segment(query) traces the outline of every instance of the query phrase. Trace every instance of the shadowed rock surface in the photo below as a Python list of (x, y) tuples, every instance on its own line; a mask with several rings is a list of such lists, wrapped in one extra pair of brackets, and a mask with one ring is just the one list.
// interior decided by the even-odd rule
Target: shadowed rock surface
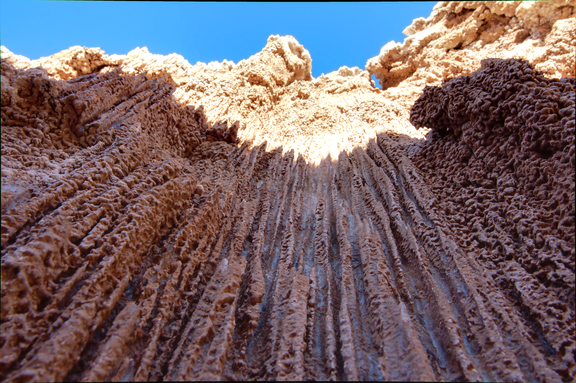
[(541, 351), (557, 356), (554, 368), (566, 379), (572, 379), (574, 372), (574, 308), (575, 302), (574, 273), (574, 197), (575, 121), (574, 78), (547, 79), (524, 61), (491, 59), (483, 61), (481, 69), (473, 74), (450, 80), (441, 87), (426, 87), (411, 111), (411, 121), (416, 128), (426, 126), (433, 129), (431, 142), (413, 159), (419, 170), (428, 175), (428, 183), (440, 202), (439, 207), (459, 241), (493, 279), (520, 307), (535, 339), (546, 340), (540, 344)]
[[(569, 382), (574, 380), (574, 78), (549, 78), (522, 59), (485, 59), (475, 72), (415, 91), (413, 84), (384, 91), (372, 88), (367, 71), (345, 67), (320, 79), (312, 79), (310, 55), (291, 37), (271, 37), (263, 51), (242, 62), (190, 66), (173, 58), (129, 55), (119, 59), (83, 47), (40, 60), (49, 69), (31, 68), (24, 58), (2, 54), (2, 181), (0, 381), (237, 380), (412, 380)], [(573, 15), (573, 6), (556, 0), (547, 14), (555, 21)], [(446, 22), (454, 5), (442, 3), (431, 16), (429, 24)]]

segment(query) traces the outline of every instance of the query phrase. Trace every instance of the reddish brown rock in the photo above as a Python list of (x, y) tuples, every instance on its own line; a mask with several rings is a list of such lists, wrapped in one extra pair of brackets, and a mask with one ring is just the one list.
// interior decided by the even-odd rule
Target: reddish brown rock
[[(142, 49), (121, 57), (107, 56), (99, 49), (77, 47), (34, 62), (2, 51), (2, 176), (0, 362), (0, 381), (237, 380), (411, 380), (572, 382), (575, 378), (574, 338), (574, 78), (558, 79), (558, 72), (537, 70), (566, 62), (563, 51), (548, 44), (526, 51), (542, 53), (535, 69), (523, 60), (485, 60), (479, 68), (470, 63), (438, 87), (417, 88), (418, 74), (384, 91), (373, 88), (367, 72), (348, 67), (312, 80), (309, 53), (291, 37), (272, 36), (263, 51), (238, 64), (189, 64), (179, 55), (155, 56)], [(531, 12), (539, 16), (533, 40), (566, 41), (574, 6), (556, 1), (537, 5), (496, 2), (480, 7), (472, 3), (442, 3), (425, 23), (415, 21), (411, 28), (465, 28), (482, 43), (466, 42), (477, 58), (484, 52), (498, 52), (498, 44), (513, 45), (509, 37), (487, 42), (508, 17), (523, 21), (513, 31), (530, 28)]]
[(548, 361), (564, 379), (572, 380), (574, 372), (574, 312), (575, 298), (574, 275), (574, 177), (575, 127), (574, 78), (548, 79), (524, 61), (491, 59), (483, 61), (481, 70), (449, 81), (440, 87), (426, 87), (412, 109), (411, 120), (415, 127), (432, 127), (431, 142), (413, 159), (421, 171), (429, 174), (429, 184), (438, 196), (438, 209), (446, 218), (460, 243), (509, 295), (509, 299), (522, 308), (523, 319), (529, 326), (536, 346), (548, 354)]

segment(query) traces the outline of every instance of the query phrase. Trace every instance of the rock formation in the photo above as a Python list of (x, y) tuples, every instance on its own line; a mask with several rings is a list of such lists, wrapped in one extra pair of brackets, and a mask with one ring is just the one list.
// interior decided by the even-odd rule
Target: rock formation
[(576, 26), (574, 22), (574, 2), (569, 0), (563, 1), (544, 1), (535, 3), (519, 1), (487, 1), (439, 2), (428, 19), (418, 18), (402, 32), (408, 36), (402, 44), (391, 42), (385, 45), (378, 56), (369, 60), (366, 66), (367, 70), (378, 78), (383, 88), (394, 87), (401, 83), (418, 86), (429, 85), (439, 85), (441, 81), (470, 73), (479, 68), (481, 59), (489, 57), (526, 59), (538, 70), (548, 76), (559, 77), (573, 76), (575, 71), (574, 54), (574, 37), (576, 33)]
[[(236, 64), (229, 62), (191, 65), (179, 55), (152, 55), (145, 48), (110, 57), (98, 48), (75, 47), (33, 62), (2, 47), (2, 169), (0, 381), (206, 380), (210, 379), (341, 380), (572, 381), (576, 378), (574, 323), (574, 1), (438, 3), (429, 19), (415, 19), (403, 44), (387, 44), (365, 70), (345, 67), (316, 79), (311, 77), (311, 55), (292, 37), (271, 36), (262, 51)], [(375, 73), (384, 89), (375, 88), (369, 76)]]

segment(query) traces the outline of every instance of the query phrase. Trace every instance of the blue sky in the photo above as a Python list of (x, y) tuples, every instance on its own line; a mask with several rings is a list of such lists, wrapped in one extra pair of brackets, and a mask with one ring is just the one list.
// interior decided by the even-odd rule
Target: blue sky
[(53, 54), (74, 45), (101, 48), (109, 54), (125, 54), (136, 47), (147, 46), (150, 52), (161, 54), (179, 53), (191, 63), (230, 60), (237, 62), (259, 52), (265, 45), (270, 34), (293, 35), (312, 55), (312, 73), (314, 77), (333, 71), (344, 65), (364, 68), (367, 59), (377, 55), (383, 45), (392, 40), (402, 42), (405, 37), (401, 31), (417, 17), (428, 17), (436, 2), (326, 3), (232, 3), (81, 1), (26, 1), (0, 0), (0, 42), (13, 52), (34, 59)]

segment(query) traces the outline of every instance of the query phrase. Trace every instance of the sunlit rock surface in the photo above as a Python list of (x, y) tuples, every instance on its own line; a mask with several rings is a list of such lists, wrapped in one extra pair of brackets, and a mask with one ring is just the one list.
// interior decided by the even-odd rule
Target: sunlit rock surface
[(407, 36), (403, 43), (390, 42), (383, 47), (379, 55), (369, 60), (366, 65), (367, 70), (378, 78), (383, 89), (410, 84), (415, 86), (432, 85), (440, 85), (443, 81), (462, 75), (471, 73), (479, 68), (481, 60), (491, 57), (503, 58), (516, 58), (528, 60), (536, 70), (542, 71), (547, 77), (559, 77), (574, 76), (575, 66), (574, 53), (576, 29), (574, 8), (576, 4), (571, 0), (529, 2), (517, 1), (476, 1), (438, 2), (428, 19), (420, 18), (416, 20), (402, 32)]
[[(271, 36), (262, 51), (242, 61), (190, 65), (181, 55), (158, 56), (138, 48), (125, 56), (107, 55), (98, 48), (75, 47), (33, 62), (2, 47), (2, 240), (0, 380), (9, 381), (200, 380), (331, 380), (574, 381), (574, 2), (440, 2), (428, 19), (417, 19), (404, 31), (409, 36), (403, 44), (390, 43), (363, 69), (345, 67), (316, 79), (311, 76), (312, 58), (292, 36)], [(385, 90), (375, 88), (369, 74), (376, 74)]]

